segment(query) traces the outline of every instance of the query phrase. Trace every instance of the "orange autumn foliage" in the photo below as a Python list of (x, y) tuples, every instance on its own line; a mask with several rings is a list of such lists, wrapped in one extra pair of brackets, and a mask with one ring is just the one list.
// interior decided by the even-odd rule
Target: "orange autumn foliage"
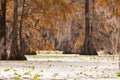
[(107, 33), (109, 30), (109, 29), (107, 25), (104, 25), (104, 28)]
[(54, 46), (50, 41), (46, 41), (46, 49), (49, 50), (54, 50)]
[(74, 45), (74, 48), (78, 48), (78, 46), (82, 46), (84, 38), (84, 35), (82, 34), (80, 34), (76, 41)]
[(40, 26), (44, 26), (45, 24), (46, 23), (42, 20), (39, 20), (39, 24)]
[(14, 4), (13, 1), (9, 1), (9, 3), (8, 1), (6, 5), (8, 6), (6, 7), (13, 8)]

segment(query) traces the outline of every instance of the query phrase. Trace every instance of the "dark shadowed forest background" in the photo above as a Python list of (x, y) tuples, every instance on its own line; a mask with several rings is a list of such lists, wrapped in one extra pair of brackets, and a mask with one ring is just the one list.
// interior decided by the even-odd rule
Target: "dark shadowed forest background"
[(70, 53), (85, 55), (97, 55), (100, 50), (104, 51), (103, 55), (104, 54), (116, 54), (120, 53), (120, 0), (0, 0), (0, 59), (10, 59), (19, 60), (23, 59), (23, 60), (27, 59), (23, 56), (26, 54), (34, 54), (35, 51), (44, 50), (48, 51), (53, 50), (57, 50), (62, 51), (66, 54), (72, 54)]

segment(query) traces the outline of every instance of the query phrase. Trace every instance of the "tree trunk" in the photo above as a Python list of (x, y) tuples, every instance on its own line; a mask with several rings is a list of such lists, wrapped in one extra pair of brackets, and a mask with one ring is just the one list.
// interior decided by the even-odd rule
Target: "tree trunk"
[(0, 59), (4, 60), (7, 59), (6, 46), (6, 1), (8, 0), (2, 0), (1, 3), (0, 7), (1, 5), (0, 13), (0, 46), (1, 44), (0, 49)]
[(26, 38), (23, 38), (23, 23), (24, 11), (25, 5), (24, 7), (25, 1), (26, 0), (23, 0), (22, 7), (22, 11), (20, 23), (20, 28), (19, 32), (20, 42), (20, 48), (21, 54), (23, 54), (24, 56), (25, 52), (25, 48), (24, 50), (25, 46), (24, 48), (25, 44), (26, 44), (24, 39)]
[(94, 47), (92, 41), (92, 37), (91, 32), (92, 34), (89, 20), (89, 0), (85, 0), (85, 38), (84, 42), (80, 55), (97, 55), (96, 49)]
[(18, 0), (14, 0), (14, 10), (13, 19), (13, 23), (12, 36), (12, 41), (10, 55), (9, 60), (26, 60), (25, 56), (23, 56), (25, 55), (21, 53), (20, 49), (20, 45), (18, 43), (18, 28), (19, 30), (17, 23), (18, 15), (18, 11), (17, 13), (18, 9)]

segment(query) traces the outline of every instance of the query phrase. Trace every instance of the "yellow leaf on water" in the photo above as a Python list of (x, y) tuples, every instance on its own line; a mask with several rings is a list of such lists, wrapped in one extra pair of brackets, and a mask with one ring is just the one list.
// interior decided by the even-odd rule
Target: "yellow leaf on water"
[(19, 77), (15, 77), (15, 80), (21, 80), (21, 78)]
[(6, 72), (8, 71), (11, 70), (7, 68), (3, 70)]
[(24, 75), (30, 75), (30, 72), (25, 72)]
[(39, 77), (42, 75), (36, 74), (34, 76), (34, 80), (39, 80)]
[(35, 66), (30, 67), (33, 69), (31, 70), (35, 70)]

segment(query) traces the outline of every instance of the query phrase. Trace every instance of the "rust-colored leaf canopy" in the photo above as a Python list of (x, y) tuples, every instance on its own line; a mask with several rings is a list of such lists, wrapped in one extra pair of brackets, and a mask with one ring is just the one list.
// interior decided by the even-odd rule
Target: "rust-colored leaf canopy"
[(70, 2), (69, 0), (30, 0), (31, 4), (35, 9), (36, 10), (43, 14), (44, 19), (48, 20), (51, 19), (55, 18), (59, 19), (66, 20), (67, 17), (71, 17), (73, 12), (75, 9), (75, 4)]

